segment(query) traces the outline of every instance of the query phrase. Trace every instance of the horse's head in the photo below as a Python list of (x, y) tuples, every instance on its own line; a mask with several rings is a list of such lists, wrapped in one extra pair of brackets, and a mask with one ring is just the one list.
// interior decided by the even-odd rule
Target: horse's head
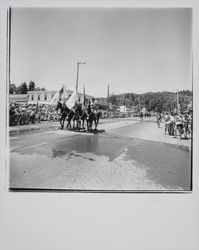
[(62, 103), (58, 101), (56, 106), (55, 108), (56, 112), (57, 110), (62, 108)]

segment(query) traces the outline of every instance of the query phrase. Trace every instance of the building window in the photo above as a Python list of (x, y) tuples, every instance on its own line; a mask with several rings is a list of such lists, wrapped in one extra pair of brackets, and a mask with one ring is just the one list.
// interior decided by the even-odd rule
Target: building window
[(47, 100), (47, 94), (44, 95), (44, 100)]
[(31, 95), (31, 99), (33, 102), (34, 97), (35, 96)]
[(40, 99), (40, 95), (38, 95), (38, 102)]

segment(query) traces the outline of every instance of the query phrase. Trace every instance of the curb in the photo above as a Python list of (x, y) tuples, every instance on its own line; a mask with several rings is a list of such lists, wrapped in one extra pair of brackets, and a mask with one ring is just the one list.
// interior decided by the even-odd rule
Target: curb
[(47, 127), (43, 127), (37, 126), (25, 128), (17, 128), (9, 130), (9, 135), (11, 136), (23, 133), (34, 131), (43, 131), (54, 130), (59, 129), (59, 125), (57, 124), (53, 126), (52, 125)]

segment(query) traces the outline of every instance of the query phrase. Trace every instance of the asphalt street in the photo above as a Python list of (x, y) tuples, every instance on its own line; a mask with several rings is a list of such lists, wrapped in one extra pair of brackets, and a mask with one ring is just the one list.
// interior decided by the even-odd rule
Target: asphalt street
[(170, 136), (165, 136), (163, 126), (158, 129), (156, 123), (150, 120), (138, 121), (125, 120), (103, 123), (99, 124), (98, 131), (95, 133), (78, 132), (62, 130), (42, 131), (28, 132), (15, 136), (10, 136), (10, 189), (38, 189), (75, 190), (137, 191), (175, 191), (190, 190), (191, 186), (191, 140), (184, 140), (176, 139)]

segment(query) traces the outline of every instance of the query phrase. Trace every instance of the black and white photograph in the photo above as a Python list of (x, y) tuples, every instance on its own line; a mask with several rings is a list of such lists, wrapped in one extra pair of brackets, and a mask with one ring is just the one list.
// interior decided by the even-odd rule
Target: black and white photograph
[(11, 7), (8, 13), (8, 47), (7, 116), (9, 155), (8, 167), (9, 171), (9, 190), (55, 191), (98, 192), (179, 192), (192, 191), (192, 119), (193, 112), (192, 26), (192, 8), (73, 8)]

